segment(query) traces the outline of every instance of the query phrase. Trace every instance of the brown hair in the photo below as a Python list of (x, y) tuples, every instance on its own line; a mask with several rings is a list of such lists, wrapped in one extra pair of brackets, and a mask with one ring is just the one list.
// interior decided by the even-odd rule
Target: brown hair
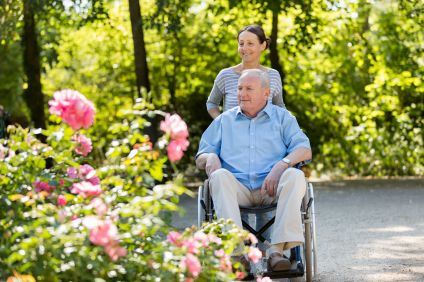
[(245, 31), (248, 31), (255, 34), (257, 36), (260, 43), (266, 42), (266, 49), (268, 48), (270, 43), (270, 39), (266, 37), (265, 33), (262, 27), (258, 25), (249, 25), (244, 27), (238, 32), (237, 39), (238, 40), (241, 33)]

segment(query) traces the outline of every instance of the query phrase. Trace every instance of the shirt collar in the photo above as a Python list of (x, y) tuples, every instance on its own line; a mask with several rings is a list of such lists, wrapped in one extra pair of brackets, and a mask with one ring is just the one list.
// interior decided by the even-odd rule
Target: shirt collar
[[(263, 116), (264, 114), (268, 116), (268, 118), (271, 118), (272, 114), (272, 107), (270, 102), (268, 100), (267, 103), (265, 107), (257, 114), (256, 118)], [(243, 113), (240, 107), (241, 106), (237, 106), (236, 117), (236, 119), (243, 117), (250, 119)]]

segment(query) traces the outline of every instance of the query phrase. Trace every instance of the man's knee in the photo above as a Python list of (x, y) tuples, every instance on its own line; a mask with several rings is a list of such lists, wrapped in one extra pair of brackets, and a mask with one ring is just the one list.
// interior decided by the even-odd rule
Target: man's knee
[(296, 181), (300, 180), (301, 181), (305, 181), (305, 175), (303, 171), (299, 169), (291, 167), (284, 171), (280, 178), (280, 182), (283, 178), (287, 178), (287, 177)]
[(228, 177), (232, 175), (227, 169), (221, 168), (219, 169), (218, 169), (213, 172), (212, 173), (209, 178), (211, 182), (221, 178), (226, 177)]

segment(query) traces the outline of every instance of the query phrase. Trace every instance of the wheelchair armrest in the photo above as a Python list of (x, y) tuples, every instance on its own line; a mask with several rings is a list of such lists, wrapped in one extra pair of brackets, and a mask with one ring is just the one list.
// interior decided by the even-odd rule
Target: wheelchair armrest
[(311, 160), (304, 160), (306, 161), (302, 161), (298, 163), (293, 166), (294, 167), (298, 169), (300, 169), (310, 163), (311, 163)]

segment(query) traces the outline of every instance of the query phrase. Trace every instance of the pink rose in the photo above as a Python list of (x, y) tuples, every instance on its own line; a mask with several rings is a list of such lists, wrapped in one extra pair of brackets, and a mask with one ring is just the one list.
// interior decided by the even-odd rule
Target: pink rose
[(215, 256), (220, 258), (224, 256), (225, 256), (225, 251), (222, 249), (218, 249), (220, 250), (215, 250), (214, 255), (215, 253)]
[(188, 253), (197, 254), (199, 253), (199, 247), (201, 246), (199, 242), (191, 238), (190, 238), (186, 240), (184, 240), (182, 245), (186, 248)]
[(72, 140), (77, 142), (78, 144), (75, 149), (75, 151), (76, 153), (81, 155), (86, 156), (92, 151), (92, 144), (91, 139), (82, 134), (77, 134), (72, 137)]
[(203, 231), (197, 231), (194, 235), (194, 239), (201, 243), (203, 247), (204, 247), (208, 246), (209, 242), (208, 237)]
[(102, 199), (98, 198), (94, 198), (93, 200), (92, 198), (90, 205), (94, 208), (95, 208), (98, 215), (101, 216), (105, 215), (107, 212), (108, 208), (106, 204), (104, 203)]
[(241, 271), (238, 271), (234, 274), (236, 275), (236, 279), (238, 280), (242, 280), (246, 275), (245, 273)]
[(96, 176), (96, 172), (94, 169), (94, 168), (87, 164), (83, 164), (85, 165), (81, 165), (79, 169), (79, 174), (81, 178), (86, 180), (94, 185), (96, 185), (100, 184), (100, 179)]
[(5, 158), (6, 154), (6, 147), (4, 147), (1, 143), (0, 145), (0, 160), (3, 160)]
[(47, 182), (43, 181), (38, 181), (38, 180), (34, 182), (33, 183), (36, 192), (47, 191), (45, 192), (50, 192), (56, 188), (57, 187), (48, 184)]
[(57, 201), (58, 206), (65, 206), (67, 204), (67, 200), (66, 200), (65, 196), (61, 195), (59, 195)]
[(110, 221), (104, 221), (90, 231), (89, 240), (95, 245), (102, 246), (104, 247), (115, 242), (118, 238), (118, 230), (116, 226)]
[(92, 196), (96, 196), (102, 193), (102, 191), (100, 187), (100, 185), (94, 185), (91, 183), (87, 181), (85, 181), (78, 183), (74, 183), (71, 188), (71, 192), (75, 194), (78, 194), (85, 198)]
[(256, 237), (256, 236), (251, 233), (248, 234), (248, 239), (250, 240), (251, 244), (255, 245), (256, 243), (257, 245), (258, 241)]
[(187, 269), (190, 274), (195, 278), (200, 274), (201, 270), (201, 265), (197, 257), (190, 253), (188, 253), (181, 261), (180, 265), (183, 270)]
[(188, 138), (189, 135), (188, 130), (186, 123), (182, 120), (180, 116), (177, 114), (169, 115), (171, 114), (166, 114), (165, 119), (164, 121), (161, 121), (160, 128), (163, 131), (168, 134), (170, 134), (171, 139), (184, 139)]
[(167, 241), (177, 246), (182, 246), (181, 240), (182, 236), (179, 232), (173, 231), (171, 231), (167, 236)]
[(77, 169), (73, 167), (69, 167), (67, 170), (67, 173), (68, 177), (74, 179), (78, 177), (78, 173)]
[(254, 247), (250, 247), (249, 250), (248, 254), (248, 258), (254, 263), (256, 263), (260, 260), (262, 256), (262, 252), (257, 248)]
[(107, 244), (104, 248), (104, 250), (108, 256), (109, 256), (112, 261), (117, 261), (119, 258), (127, 255), (127, 250), (124, 248), (120, 247), (118, 243), (116, 242), (113, 243), (108, 245)]
[(169, 144), (167, 148), (167, 151), (168, 157), (171, 162), (175, 162), (179, 160), (183, 157), (184, 153), (182, 152), (185, 151), (187, 149), (189, 142), (186, 140), (183, 139), (179, 140), (172, 140)]
[(95, 109), (93, 103), (86, 98), (85, 96), (78, 92), (73, 90), (62, 90), (54, 93), (53, 100), (49, 100), (49, 110), (51, 114), (54, 114), (62, 118), (63, 121), (71, 126), (73, 130), (77, 130), (82, 127), (87, 128), (91, 126), (94, 121)]
[(232, 265), (230, 259), (231, 258), (227, 255), (224, 255), (224, 256), (220, 258), (220, 269), (225, 272), (231, 272), (232, 270)]

